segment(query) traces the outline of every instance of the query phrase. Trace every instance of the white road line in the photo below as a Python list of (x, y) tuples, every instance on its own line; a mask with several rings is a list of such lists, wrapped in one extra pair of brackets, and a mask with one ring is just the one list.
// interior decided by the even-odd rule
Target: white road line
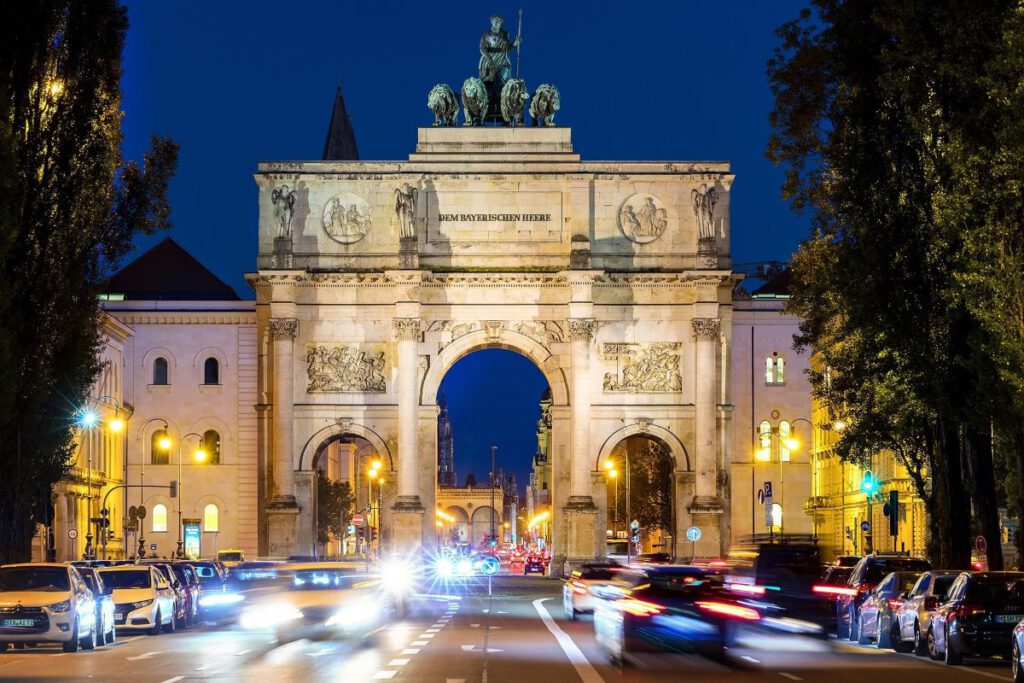
[(555, 638), (558, 643), (584, 683), (603, 683), (603, 679), (589, 662), (579, 648), (573, 641), (555, 622), (542, 604), (547, 599), (536, 599), (532, 603), (542, 621)]
[(184, 676), (180, 675), (165, 680), (160, 683), (176, 683), (176, 682), (184, 679)]
[(403, 666), (407, 664), (410, 660), (406, 658), (399, 659), (393, 659), (388, 662), (387, 666)]
[(435, 627), (431, 627), (424, 632), (427, 633), (436, 633), (440, 632), (440, 628)]
[(210, 664), (206, 664), (195, 668), (195, 671), (201, 671), (205, 670), (211, 666)]
[(136, 661), (148, 659), (160, 653), (157, 651), (150, 651), (136, 656), (130, 657), (126, 657), (126, 661)]
[(756, 664), (760, 664), (760, 660), (750, 656), (745, 655), (741, 657), (741, 658), (746, 661)]
[(235, 656), (242, 656), (252, 651), (249, 649), (245, 649), (235, 653)]
[(422, 647), (427, 645), (429, 641), (425, 640), (416, 640), (409, 644), (415, 647)]
[(436, 635), (433, 633), (426, 632), (424, 633), (419, 635), (418, 638), (423, 639), (430, 639), (434, 637)]
[(398, 672), (393, 670), (379, 670), (370, 678), (375, 679), (390, 679), (394, 677)]
[(408, 648), (401, 650), (400, 654), (405, 655), (411, 655), (418, 654), (421, 650), (418, 648)]
[(793, 674), (786, 672), (779, 672), (780, 676), (788, 679), (794, 681), (799, 681), (803, 680), (803, 679)]

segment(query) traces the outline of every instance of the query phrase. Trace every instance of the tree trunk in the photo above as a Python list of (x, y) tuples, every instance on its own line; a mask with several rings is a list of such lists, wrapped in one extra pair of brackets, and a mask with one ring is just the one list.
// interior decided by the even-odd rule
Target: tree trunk
[(1003, 560), (997, 495), (993, 473), (993, 455), (991, 430), (973, 427), (969, 427), (965, 432), (964, 444), (971, 475), (971, 488), (974, 512), (978, 521), (979, 531), (986, 541), (988, 569), (992, 571), (1003, 571)]
[(1017, 557), (1016, 564), (1018, 568), (1024, 565), (1024, 529), (1020, 526), (1024, 519), (1024, 423), (1018, 423), (1012, 428), (1011, 437), (1015, 458), (1018, 479), (1017, 492), (1018, 528), (1014, 541), (1017, 549)]
[(941, 489), (936, 488), (939, 500), (933, 515), (942, 517), (939, 521), (940, 542), (942, 549), (941, 566), (953, 569), (969, 569), (971, 558), (970, 500), (964, 485), (959, 424), (947, 418), (941, 418), (938, 423), (936, 467), (936, 472), (942, 471), (944, 481)]

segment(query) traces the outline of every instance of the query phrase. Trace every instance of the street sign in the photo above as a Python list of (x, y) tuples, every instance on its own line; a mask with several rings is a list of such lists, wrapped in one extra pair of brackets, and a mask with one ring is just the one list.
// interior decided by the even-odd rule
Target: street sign
[(629, 539), (634, 543), (638, 543), (640, 539), (639, 535), (634, 535)]
[(860, 525), (861, 531), (866, 532), (870, 531), (871, 527), (871, 523), (869, 521), (865, 520), (863, 521), (862, 521)]
[(140, 505), (137, 509), (137, 515), (139, 519), (145, 519), (147, 515), (147, 510), (144, 505)]
[(975, 541), (977, 553), (980, 555), (987, 555), (987, 542), (985, 536), (979, 535)]
[(698, 541), (701, 537), (701, 531), (697, 526), (692, 526), (687, 529), (686, 534), (687, 539), (692, 542)]
[(133, 520), (138, 518), (138, 508), (133, 505), (129, 507), (128, 514), (129, 518)]
[(757, 492), (757, 497), (758, 503), (763, 504), (765, 503), (765, 497), (764, 490), (760, 488)]
[(763, 489), (766, 499), (769, 499), (773, 497), (772, 481), (765, 481), (764, 484), (764, 489)]
[(151, 551), (156, 551), (157, 549), (157, 544), (153, 543), (149, 545), (149, 547)]
[(352, 523), (357, 526), (362, 526), (365, 522), (363, 515), (356, 513), (352, 518)]
[(640, 525), (639, 521), (635, 519), (630, 523), (630, 528), (634, 530), (639, 529)]
[(78, 533), (77, 529), (72, 528), (68, 530), (67, 534), (69, 539), (73, 540), (78, 538), (79, 533)]
[(768, 527), (774, 527), (773, 508), (773, 496), (772, 481), (765, 481), (763, 490), (764, 494), (765, 516), (765, 525)]

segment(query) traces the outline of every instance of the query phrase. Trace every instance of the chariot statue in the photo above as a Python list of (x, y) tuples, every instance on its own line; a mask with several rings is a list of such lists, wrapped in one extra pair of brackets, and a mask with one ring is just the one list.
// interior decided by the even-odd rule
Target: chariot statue
[(498, 104), (505, 85), (512, 77), (510, 54), (512, 49), (517, 49), (521, 43), (521, 30), (514, 41), (510, 39), (507, 31), (502, 27), (503, 18), (496, 14), (490, 17), (491, 27), (481, 35), (479, 47), (481, 56), (478, 64), (479, 77), (487, 89), (490, 106), (487, 120), (499, 120)]

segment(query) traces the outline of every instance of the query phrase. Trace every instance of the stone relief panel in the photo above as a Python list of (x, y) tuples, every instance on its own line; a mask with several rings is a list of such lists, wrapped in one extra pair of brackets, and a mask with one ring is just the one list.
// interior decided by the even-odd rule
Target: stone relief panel
[(386, 388), (384, 373), (385, 355), (383, 351), (366, 351), (350, 346), (330, 344), (309, 344), (307, 348), (307, 393), (367, 392), (384, 392)]
[(323, 210), (322, 217), (322, 225), (325, 231), (332, 239), (343, 244), (353, 244), (364, 238), (371, 228), (370, 210), (367, 201), (360, 196), (347, 192), (342, 192), (329, 199)]
[(514, 330), (544, 345), (563, 342), (565, 335), (562, 325), (556, 321), (527, 321), (516, 323), (513, 327)]
[(626, 238), (636, 243), (645, 244), (657, 240), (665, 231), (669, 224), (668, 212), (659, 199), (650, 194), (638, 193), (628, 197), (619, 210), (618, 219), (619, 228)]
[(675, 342), (627, 344), (603, 344), (602, 355), (605, 360), (615, 364), (615, 370), (604, 374), (603, 388), (605, 392), (642, 392), (661, 393), (682, 391), (682, 381), (680, 371), (680, 355), (681, 343)]

